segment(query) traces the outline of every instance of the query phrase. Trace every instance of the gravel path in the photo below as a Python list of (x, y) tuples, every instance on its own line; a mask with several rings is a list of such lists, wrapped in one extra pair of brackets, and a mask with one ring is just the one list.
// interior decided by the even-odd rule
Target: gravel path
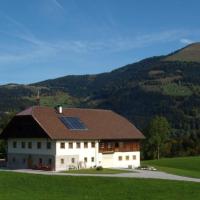
[(65, 173), (55, 172), (43, 171), (24, 169), (26, 170), (1, 170), (0, 168), (0, 171), (9, 171), (21, 173), (35, 174), (50, 175), (69, 176), (87, 176), (106, 177), (120, 177), (133, 178), (137, 178), (154, 179), (158, 179), (173, 180), (184, 181), (199, 182), (200, 184), (200, 179), (181, 176), (169, 174), (164, 172), (156, 171), (138, 170), (134, 170), (134, 172), (133, 173), (129, 173), (111, 174), (83, 174)]

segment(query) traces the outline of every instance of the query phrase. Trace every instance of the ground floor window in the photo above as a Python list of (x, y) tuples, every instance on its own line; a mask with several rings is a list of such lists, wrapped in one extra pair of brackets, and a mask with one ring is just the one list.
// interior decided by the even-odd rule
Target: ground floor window
[(87, 162), (87, 157), (85, 157), (84, 160), (84, 162)]
[(75, 158), (72, 158), (71, 161), (71, 163), (75, 163)]
[(52, 163), (52, 159), (50, 157), (48, 160), (48, 164), (51, 165)]
[(133, 160), (136, 160), (136, 155), (133, 155)]
[(129, 160), (129, 156), (126, 156), (126, 160)]
[(60, 160), (62, 165), (63, 163), (64, 165), (64, 159), (63, 158)]
[(13, 157), (12, 160), (13, 163), (17, 162), (16, 161), (15, 157)]
[(94, 162), (94, 157), (91, 157), (91, 162)]
[(122, 161), (122, 156), (119, 156), (118, 159), (120, 161)]
[(39, 165), (43, 164), (42, 163), (42, 158), (39, 158)]

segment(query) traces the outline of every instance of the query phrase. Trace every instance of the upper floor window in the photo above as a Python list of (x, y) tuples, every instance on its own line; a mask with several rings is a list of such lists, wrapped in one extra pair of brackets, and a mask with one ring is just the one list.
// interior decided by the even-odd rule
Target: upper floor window
[(47, 142), (47, 149), (51, 149), (51, 142)]
[(60, 143), (60, 148), (63, 149), (65, 149), (65, 143), (63, 142)]
[(15, 141), (13, 141), (13, 148), (16, 148), (17, 146), (17, 142)]
[(37, 148), (40, 149), (41, 149), (41, 142), (37, 142)]
[(26, 144), (25, 142), (21, 142), (21, 147), (24, 148), (25, 148)]
[(104, 148), (104, 146), (105, 146), (103, 142), (100, 143), (100, 148)]
[(76, 144), (76, 148), (80, 148), (80, 142), (77, 142)]
[(69, 149), (73, 149), (73, 142), (69, 142)]
[(112, 143), (109, 142), (108, 145), (108, 149), (111, 149), (112, 147)]
[(95, 148), (95, 142), (91, 142), (91, 147), (94, 148)]
[(28, 142), (28, 148), (31, 149), (32, 149), (32, 142)]
[(84, 148), (88, 148), (88, 142), (84, 142)]

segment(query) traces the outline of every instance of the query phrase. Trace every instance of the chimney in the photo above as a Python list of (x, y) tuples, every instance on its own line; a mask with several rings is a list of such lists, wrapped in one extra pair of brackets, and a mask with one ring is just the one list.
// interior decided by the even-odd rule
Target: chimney
[(56, 108), (58, 113), (61, 114), (63, 113), (63, 109), (62, 105), (58, 105)]

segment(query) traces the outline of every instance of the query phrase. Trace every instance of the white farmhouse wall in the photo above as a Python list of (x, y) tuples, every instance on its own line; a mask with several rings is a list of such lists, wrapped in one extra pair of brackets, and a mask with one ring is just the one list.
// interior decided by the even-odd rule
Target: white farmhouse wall
[[(112, 154), (105, 154), (99, 153), (99, 164), (103, 167), (107, 168), (111, 167), (118, 168), (126, 168), (130, 167), (135, 168), (140, 166), (140, 152), (138, 151), (134, 152), (116, 152)], [(119, 160), (119, 156), (123, 157), (122, 158), (122, 160)], [(130, 157), (129, 158), (129, 160), (126, 160), (126, 156)], [(133, 159), (133, 157), (134, 155), (136, 159)]]
[[(56, 151), (55, 145), (56, 147), (56, 142), (52, 140), (36, 138), (24, 139), (26, 138), (11, 138), (13, 139), (8, 139), (8, 153), (22, 154), (26, 153), (27, 154), (46, 155), (55, 155)], [(47, 142), (51, 142), (51, 149), (47, 149)], [(21, 142), (25, 142), (26, 144), (25, 148), (22, 148), (21, 146)], [(32, 142), (32, 147), (30, 150), (28, 147), (28, 142)], [(39, 150), (37, 147), (37, 142), (41, 142), (41, 147)], [(17, 143), (17, 144), (16, 148), (13, 148), (13, 142), (16, 141)]]
[[(99, 146), (98, 145), (98, 141), (94, 141), (95, 143), (95, 147), (92, 147), (92, 141), (57, 141), (56, 144), (56, 170), (65, 170), (69, 167), (73, 165), (74, 167), (78, 167), (80, 165), (84, 168), (88, 168), (96, 166), (98, 162), (98, 150)], [(86, 142), (88, 143), (88, 147), (86, 148), (84, 148), (84, 142)], [(61, 148), (60, 144), (62, 143), (65, 143), (65, 148)], [(73, 144), (73, 148), (69, 148), (69, 143), (72, 142)], [(76, 145), (77, 142), (80, 142), (80, 148), (77, 148)], [(75, 163), (72, 163), (71, 160), (73, 158), (75, 159)], [(62, 159), (64, 159), (64, 163), (62, 165), (61, 160)], [(87, 158), (87, 162), (85, 162), (84, 158)], [(94, 161), (92, 161), (92, 158), (94, 158)]]

